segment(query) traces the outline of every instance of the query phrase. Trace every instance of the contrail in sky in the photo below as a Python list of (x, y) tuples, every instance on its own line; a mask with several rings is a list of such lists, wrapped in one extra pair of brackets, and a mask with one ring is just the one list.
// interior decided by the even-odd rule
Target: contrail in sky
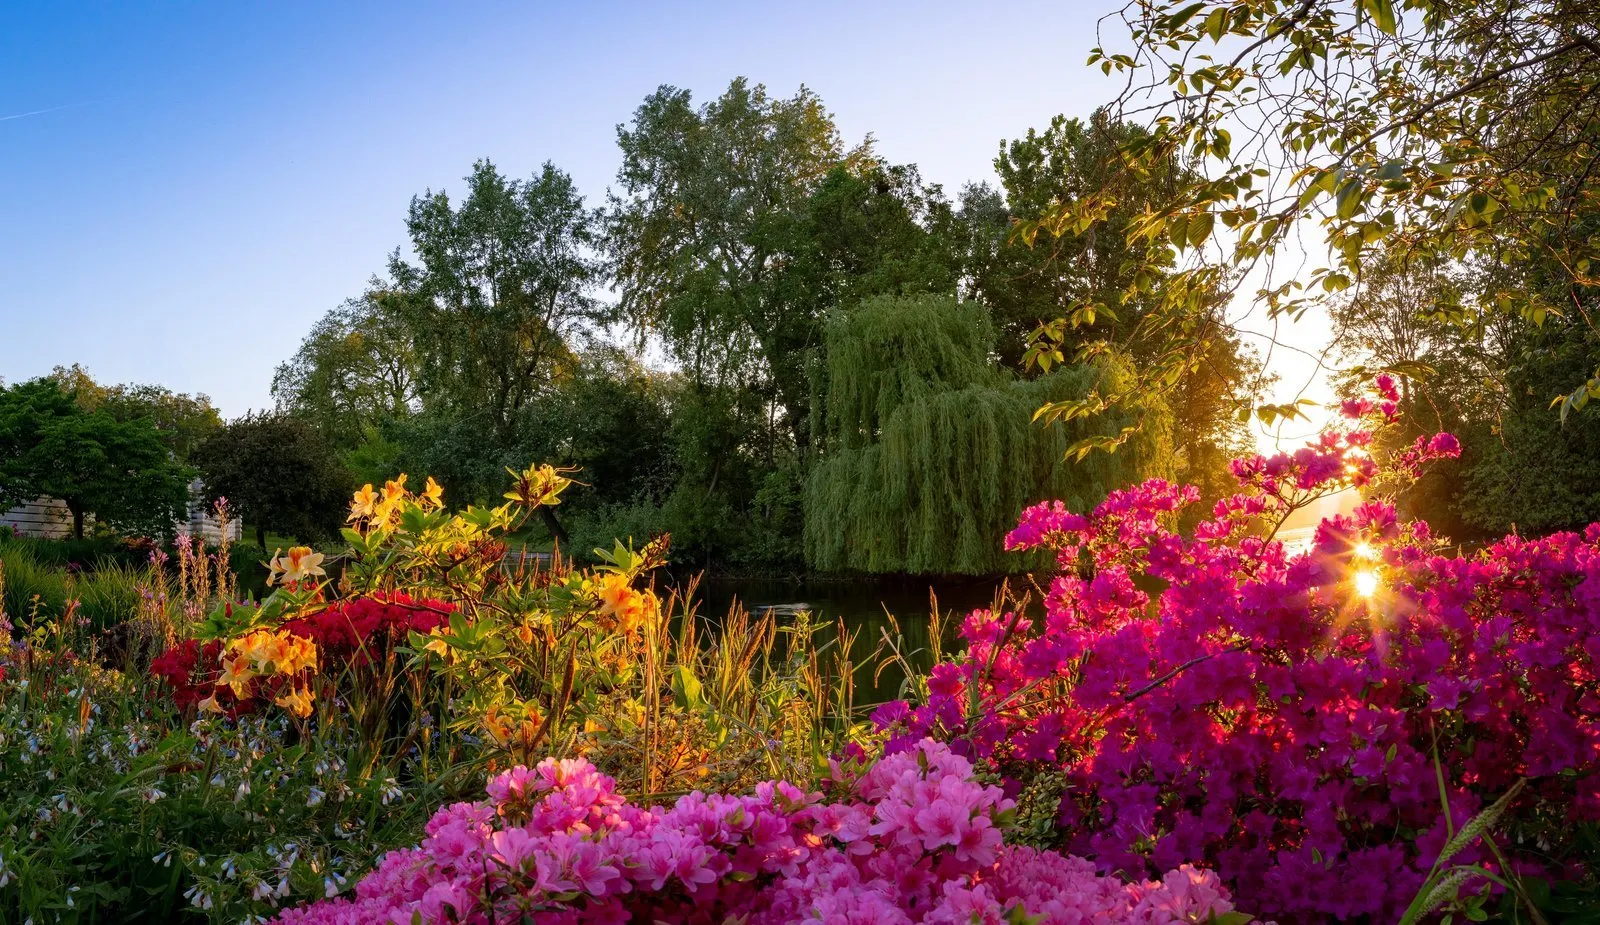
[(10, 115), (0, 116), (0, 122), (15, 120), (59, 111), (91, 104), (98, 101), (91, 100), (71, 103), (44, 109)]

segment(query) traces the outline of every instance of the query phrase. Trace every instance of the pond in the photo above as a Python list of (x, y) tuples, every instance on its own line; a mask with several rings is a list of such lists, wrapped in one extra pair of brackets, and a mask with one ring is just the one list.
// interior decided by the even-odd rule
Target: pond
[(973, 609), (991, 605), (1001, 583), (999, 579), (899, 579), (822, 580), (799, 582), (719, 579), (706, 579), (697, 586), (694, 599), (700, 616), (715, 625), (736, 603), (756, 615), (773, 609), (781, 625), (792, 625), (794, 611), (807, 610), (819, 629), (819, 641), (834, 640), (840, 623), (853, 637), (852, 657), (856, 664), (856, 704), (861, 705), (897, 698), (905, 673), (893, 664), (877, 675), (874, 654), (886, 634), (900, 633), (902, 652), (918, 670), (927, 670), (933, 660), (929, 637), (933, 601), (943, 616), (943, 645), (946, 652), (956, 647), (956, 633), (963, 618)]

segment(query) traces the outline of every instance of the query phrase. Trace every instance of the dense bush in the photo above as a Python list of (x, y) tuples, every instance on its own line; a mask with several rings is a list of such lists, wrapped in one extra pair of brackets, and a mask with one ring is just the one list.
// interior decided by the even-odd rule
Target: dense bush
[[(1366, 502), (1350, 517), (1324, 521), (1309, 555), (1291, 556), (1269, 536), (1289, 513), (1338, 488), (1368, 484), (1383, 472), (1365, 452), (1372, 434), (1355, 426), (1296, 453), (1239, 461), (1234, 470), (1250, 490), (1222, 503), (1187, 536), (1169, 526), (1195, 492), (1156, 481), (1114, 493), (1087, 517), (1047, 503), (1026, 511), (1008, 546), (1053, 549), (1063, 570), (1049, 585), (1042, 613), (978, 611), (965, 621), (966, 659), (934, 668), (922, 706), (889, 705), (876, 717), (894, 736), (891, 752), (930, 734), (948, 737), (1023, 794), (1032, 840), (1092, 856), (1101, 869), (1137, 877), (1190, 859), (1214, 869), (1253, 910), (1285, 922), (1397, 921), (1421, 890), (1481, 918), (1488, 891), (1510, 905), (1544, 902), (1546, 913), (1595, 901), (1600, 783), (1600, 527), (1535, 540), (1510, 537), (1475, 556), (1443, 555), (1423, 523), (1400, 523), (1388, 503)], [(1428, 457), (1456, 453), (1455, 439), (1441, 434), (1399, 454), (1390, 467), (1411, 472)], [(1456, 838), (1468, 821), (1505, 796), (1507, 800), (1477, 822), (1484, 838)], [(1393, 414), (1363, 401), (1347, 409), (1354, 415)]]
[(883, 759), (864, 769), (839, 767), (829, 784), (833, 802), (785, 783), (764, 782), (751, 797), (689, 793), (669, 809), (632, 806), (588, 762), (546, 760), (533, 770), (520, 766), (489, 780), (487, 802), (454, 804), (437, 812), (420, 847), (391, 854), (356, 890), (356, 900), (338, 899), (281, 915), (282, 925), (361, 925), (374, 922), (739, 922), (776, 925), (806, 921), (884, 925), (990, 925), (1025, 921), (1050, 925), (1240, 921), (1213, 874), (1184, 867), (1155, 882), (1127, 883), (1101, 876), (1084, 860), (1002, 844), (1001, 826), (1012, 805), (997, 789), (973, 781), (969, 762), (927, 741), (913, 751)]

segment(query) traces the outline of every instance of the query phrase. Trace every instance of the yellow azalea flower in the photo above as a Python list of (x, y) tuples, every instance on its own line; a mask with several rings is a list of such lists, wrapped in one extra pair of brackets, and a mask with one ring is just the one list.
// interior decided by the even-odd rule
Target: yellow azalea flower
[(269, 564), (268, 584), (293, 582), (308, 578), (323, 576), (327, 573), (320, 567), (325, 555), (303, 546), (291, 547), (286, 555), (275, 555)]
[(440, 632), (430, 636), (429, 642), (424, 645), (424, 650), (433, 652), (449, 661), (453, 659), (453, 652), (446, 634)]
[(358, 522), (374, 515), (377, 507), (379, 498), (371, 483), (365, 483), (361, 489), (354, 493), (350, 506), (350, 514), (346, 521), (350, 522)]
[(302, 718), (309, 716), (312, 711), (312, 698), (309, 690), (298, 687), (293, 687), (289, 691), (274, 698), (274, 702), (279, 706), (287, 709), (295, 715)]
[(217, 701), (214, 693), (200, 701), (198, 707), (200, 714), (204, 715), (209, 714), (220, 714), (224, 711)]
[(399, 505), (405, 500), (407, 493), (404, 487), (407, 477), (403, 472), (394, 480), (390, 480), (386, 482), (379, 499), (375, 505), (373, 515), (374, 521), (386, 523), (390, 521)]
[(383, 503), (392, 506), (398, 503), (405, 498), (406, 492), (404, 487), (407, 480), (407, 475), (402, 473), (394, 480), (387, 481), (383, 490)]
[(250, 697), (250, 683), (257, 675), (246, 662), (246, 658), (241, 655), (224, 662), (222, 671), (216, 683), (218, 687), (226, 686), (231, 688), (236, 697), (243, 699)]
[(279, 642), (273, 634), (264, 630), (256, 630), (232, 641), (229, 645), (229, 650), (236, 655), (251, 662), (259, 669), (274, 658)]
[(427, 479), (424, 490), (421, 494), (421, 498), (426, 505), (434, 508), (443, 507), (443, 489), (430, 475)]
[(571, 480), (560, 474), (564, 471), (545, 464), (530, 467), (520, 473), (511, 469), (506, 469), (515, 479), (513, 489), (505, 493), (504, 497), (530, 507), (560, 504), (559, 494), (571, 484)]

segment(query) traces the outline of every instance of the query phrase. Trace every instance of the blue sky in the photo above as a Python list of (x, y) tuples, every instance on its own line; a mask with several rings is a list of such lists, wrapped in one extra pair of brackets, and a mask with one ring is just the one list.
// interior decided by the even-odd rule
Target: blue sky
[(13, 383), (77, 361), (105, 382), (157, 382), (179, 391), (208, 393), (228, 417), (268, 405), (271, 374), (319, 316), (359, 290), (404, 237), (403, 217), (410, 197), (428, 188), (458, 190), (474, 159), (488, 156), (510, 174), (526, 176), (547, 159), (572, 174), (591, 204), (600, 202), (617, 166), (615, 129), (656, 86), (670, 82), (707, 99), (741, 74), (787, 96), (803, 82), (819, 92), (850, 141), (871, 132), (889, 160), (919, 163), (925, 177), (954, 190), (966, 181), (989, 179), (997, 144), (1057, 114), (1085, 115), (1116, 91), (1110, 80), (1083, 66), (1103, 4), (1068, 0), (1035, 3), (581, 4), (269, 4), (27, 5), (0, 0), (0, 377)]

